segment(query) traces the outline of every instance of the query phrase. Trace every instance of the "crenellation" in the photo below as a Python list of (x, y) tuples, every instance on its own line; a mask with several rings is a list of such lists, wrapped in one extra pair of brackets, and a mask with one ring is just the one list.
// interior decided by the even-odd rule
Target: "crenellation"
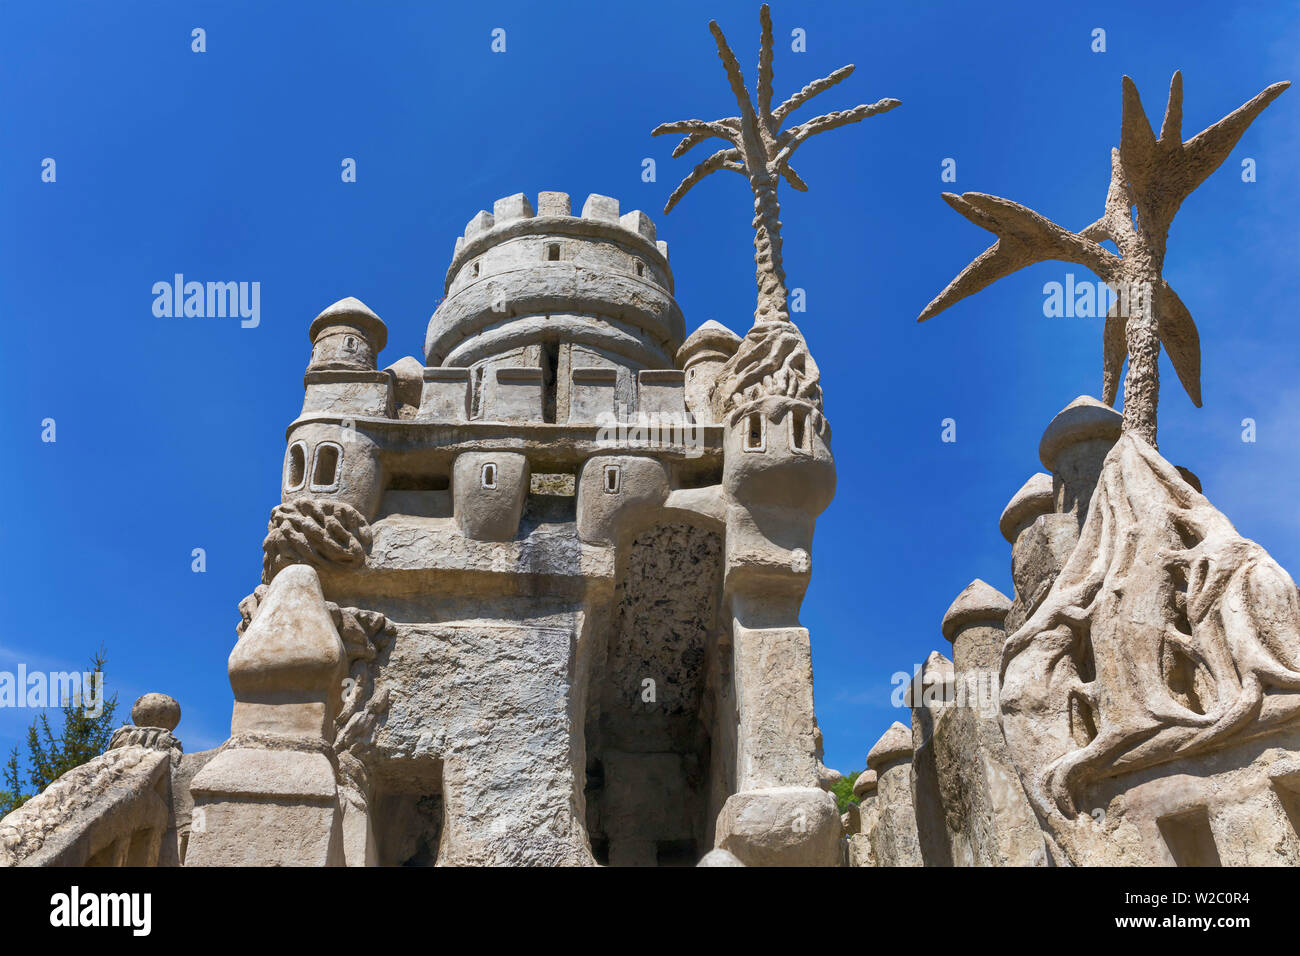
[(639, 210), (635, 210), (622, 215), (619, 219), (619, 223), (624, 228), (639, 234), (657, 246), (655, 225), (646, 214)]
[(570, 197), (568, 193), (553, 191), (543, 191), (538, 193), (538, 204), (537, 215), (541, 217), (567, 217), (571, 216), (570, 207)]
[(685, 377), (683, 371), (663, 369), (658, 370), (646, 369), (637, 373), (637, 412), (639, 417), (650, 421), (685, 422), (689, 419), (685, 401)]
[(371, 417), (394, 417), (394, 377), (387, 371), (326, 370), (308, 372), (304, 379), (304, 401), (301, 414), (308, 415), (323, 412), (348, 416)]
[(526, 195), (522, 193), (518, 193), (495, 200), (493, 208), (493, 227), (499, 226), (514, 220), (534, 217), (533, 207)]
[(466, 242), (494, 228), (494, 219), (493, 214), (481, 209), (466, 225), (462, 238)]
[(586, 198), (581, 213), (581, 219), (600, 220), (610, 222), (619, 222), (619, 201), (615, 198), (593, 193)]
[(544, 418), (544, 370), (539, 368), (504, 366), (498, 366), (485, 376), (480, 418), (489, 421), (522, 422), (542, 422)]

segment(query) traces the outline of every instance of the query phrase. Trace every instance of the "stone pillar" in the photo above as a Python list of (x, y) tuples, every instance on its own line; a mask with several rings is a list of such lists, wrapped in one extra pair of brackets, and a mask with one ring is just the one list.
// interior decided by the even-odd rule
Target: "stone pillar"
[(251, 623), (229, 657), (229, 677), (235, 697), (230, 739), (191, 783), (194, 806), (186, 865), (329, 866), (343, 865), (342, 815), (337, 792), (332, 740), (345, 669), (345, 649), (327, 609), (316, 571), (308, 565), (291, 565), (275, 576)]
[(1112, 408), (1089, 396), (1079, 396), (1052, 419), (1040, 439), (1039, 456), (1043, 464), (1054, 475), (1053, 484), (1056, 513), (1074, 515), (1080, 530), (1086, 518), (1088, 506), (1100, 475), (1102, 463), (1121, 433), (1122, 416)]
[[(168, 817), (167, 829), (156, 849), (145, 851), (144, 858), (156, 861), (156, 865), (168, 867), (182, 865), (189, 824), (188, 787), (177, 787), (180, 765), (184, 757), (181, 741), (172, 734), (181, 720), (181, 707), (174, 698), (162, 693), (147, 693), (136, 699), (131, 712), (132, 723), (115, 731), (108, 746), (110, 750), (128, 746), (142, 746), (156, 750), (167, 750), (171, 758), (169, 778)], [(155, 865), (151, 862), (131, 862), (126, 865)], [(133, 840), (133, 851), (138, 847)]]
[(1024, 622), (1045, 596), (1077, 543), (1079, 527), (1073, 515), (1056, 513), (1052, 476), (1037, 472), (1013, 496), (1001, 515), (999, 527), (1004, 537), (1012, 546), (1012, 576), (1015, 598), (1004, 622), (1007, 632), (1012, 633)]
[(923, 866), (923, 862), (917, 830), (911, 783), (911, 765), (913, 753), (912, 734), (908, 727), (895, 721), (871, 749), (867, 757), (868, 768), (877, 774), (877, 822), (872, 834), (872, 845), (878, 866)]
[(819, 769), (816, 753), (809, 632), (803, 628), (747, 628), (735, 621), (733, 636), (733, 660), (738, 718), (736, 790), (725, 802), (717, 820), (715, 843), (749, 865), (836, 865), (842, 829), (834, 798), (818, 787)]
[(878, 820), (877, 801), (878, 778), (874, 770), (866, 769), (854, 780), (853, 791), (858, 801), (857, 808), (857, 830), (849, 835), (848, 865), (852, 867), (878, 866), (872, 845), (873, 833)]
[(814, 522), (833, 497), (835, 481), (829, 426), (813, 406), (767, 398), (737, 409), (726, 425), (723, 485), (727, 497), (724, 593), (732, 615), (733, 670), (738, 718), (735, 789), (718, 814), (714, 844), (731, 852), (747, 865), (837, 865), (841, 860), (842, 827), (833, 796), (821, 789), (822, 769), (817, 754), (809, 632), (799, 624), (798, 612), (810, 577), (810, 553)]
[(977, 671), (991, 672), (995, 678), (1000, 668), (1002, 645), (1005, 638), (1004, 622), (1012, 604), (1006, 596), (980, 579), (975, 579), (960, 593), (947, 610), (941, 622), (943, 636), (952, 643), (954, 669), (958, 677)]
[(952, 771), (950, 731), (947, 727), (955, 718), (955, 675), (952, 661), (937, 651), (932, 651), (915, 681), (909, 687), (905, 702), (912, 708), (911, 727), (913, 751), (910, 771), (912, 800), (918, 838), (925, 866), (951, 866), (969, 855), (967, 835), (964, 830), (947, 777)]
[(1041, 832), (1003, 738), (999, 716), (999, 676), (1005, 632), (1003, 623), (1013, 604), (997, 590), (977, 578), (958, 595), (942, 619), (942, 633), (953, 645), (958, 702), (945, 722), (936, 745), (940, 773), (948, 783), (945, 808), (947, 819), (956, 823), (962, 834), (954, 863), (974, 866), (1043, 865), (1046, 861)]

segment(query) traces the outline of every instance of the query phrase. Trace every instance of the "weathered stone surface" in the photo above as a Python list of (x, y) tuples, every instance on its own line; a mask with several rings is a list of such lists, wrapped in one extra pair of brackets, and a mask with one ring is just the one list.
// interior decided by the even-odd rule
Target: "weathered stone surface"
[(230, 739), (193, 779), (189, 787), (194, 800), (186, 865), (227, 866), (250, 865), (343, 865), (340, 803), (332, 748), (342, 683), (347, 671), (347, 652), (324, 598), (316, 571), (310, 565), (292, 565), (280, 571), (257, 603), (249, 625), (231, 653), (228, 668), (235, 699)]
[(942, 633), (951, 643), (959, 632), (977, 624), (994, 624), (1000, 626), (1011, 606), (1010, 600), (978, 577), (962, 591), (946, 611), (941, 623)]
[[(1199, 334), (1188, 310), (1162, 276), (1168, 233), (1174, 216), (1188, 195), (1222, 163), (1249, 125), (1290, 83), (1276, 83), (1187, 142), (1182, 141), (1182, 75), (1175, 71), (1158, 139), (1150, 126), (1132, 79), (1124, 76), (1120, 146), (1111, 150), (1112, 174), (1102, 216), (1075, 234), (1019, 204), (981, 193), (943, 194), (946, 201), (969, 220), (997, 234), (998, 241), (970, 264), (919, 316), (921, 322), (1004, 276), (1039, 261), (1060, 260), (1084, 265), (1118, 294), (1109, 311), (1103, 335), (1103, 398), (1109, 407), (1117, 399), (1121, 367), (1128, 358), (1128, 371), (1124, 381), (1123, 428), (1155, 448), (1159, 383), (1158, 357), (1163, 346), (1193, 404), (1201, 406)], [(1055, 470), (1048, 454), (1043, 463)], [(1116, 254), (1101, 244), (1110, 241)]]
[(774, 787), (734, 794), (724, 806), (718, 822), (718, 847), (732, 853), (747, 866), (834, 866), (839, 858), (842, 829), (833, 797), (818, 788)]
[(575, 632), (568, 628), (484, 623), (478, 624), (399, 624), (391, 650), (381, 661), (376, 683), (390, 695), (389, 709), (376, 738), (375, 773), (380, 791), (414, 794), (441, 793), (447, 821), (437, 853), (437, 863), (462, 865), (579, 864), (592, 862), (574, 792), (580, 792), (581, 753), (575, 750), (573, 714)]
[(1014, 545), (1020, 532), (1042, 515), (1054, 512), (1054, 503), (1053, 480), (1050, 474), (1040, 472), (1034, 475), (1016, 492), (1008, 503), (999, 519), (999, 529), (1008, 542)]
[(166, 750), (129, 746), (111, 750), (70, 771), (0, 821), (0, 866), (158, 866), (170, 815), (169, 790), (170, 753)]
[[(1053, 854), (1062, 862), (1095, 863), (1121, 856), (1114, 841), (1126, 816), (1113, 800), (1100, 822), (1089, 814), (1111, 779), (1196, 755), (1227, 751), (1254, 737), (1267, 747), (1270, 735), (1291, 734), (1300, 711), (1300, 600), (1294, 582), (1258, 545), (1245, 539), (1148, 444), (1127, 432), (1108, 454), (1078, 546), (1044, 602), (1005, 644), (1002, 722), (1012, 758), (1035, 809), (1051, 837)], [(1165, 843), (1203, 843), (1210, 824), (1196, 821), (1173, 829), (1201, 836), (1174, 836)], [(1128, 861), (1153, 860), (1152, 841), (1135, 841), (1123, 855)], [(1205, 804), (1184, 809), (1202, 817), (1223, 812), (1209, 794)], [(1259, 781), (1268, 771), (1253, 762), (1235, 768)], [(1278, 862), (1271, 854), (1255, 862)]]
[(876, 771), (868, 769), (861, 772), (854, 781), (853, 792), (855, 796), (861, 800), (867, 795), (875, 792), (877, 785), (877, 776)]

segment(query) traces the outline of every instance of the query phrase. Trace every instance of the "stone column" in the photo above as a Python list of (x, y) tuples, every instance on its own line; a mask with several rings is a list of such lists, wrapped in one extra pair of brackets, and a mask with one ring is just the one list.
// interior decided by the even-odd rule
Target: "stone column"
[(948, 819), (958, 821), (962, 832), (963, 857), (956, 863), (975, 866), (1042, 865), (1046, 860), (1041, 833), (1003, 738), (999, 716), (999, 675), (1005, 632), (1003, 623), (1013, 604), (997, 590), (977, 578), (958, 595), (942, 619), (942, 633), (952, 643), (958, 689), (957, 704), (942, 729), (943, 738), (936, 743), (940, 773), (951, 782), (952, 806), (945, 807)]
[(951, 805), (954, 801), (948, 781), (952, 768), (949, 726), (956, 717), (955, 675), (952, 660), (933, 650), (907, 692), (905, 702), (911, 709), (911, 729), (913, 750), (910, 773), (913, 810), (924, 866), (950, 866), (969, 855), (959, 809)]
[(738, 719), (735, 787), (718, 816), (714, 842), (748, 865), (837, 865), (841, 859), (842, 827), (834, 798), (820, 787), (823, 772), (817, 754), (809, 631), (800, 625), (798, 613), (811, 573), (810, 555), (814, 522), (833, 497), (835, 481), (829, 427), (813, 406), (768, 397), (742, 407), (728, 421), (725, 432), (724, 489), (727, 496), (724, 593), (732, 616), (733, 675)]
[(999, 527), (1004, 537), (1012, 546), (1012, 576), (1015, 598), (1004, 622), (1007, 632), (1012, 633), (1024, 622), (1045, 596), (1077, 543), (1079, 528), (1074, 516), (1056, 514), (1052, 476), (1045, 473), (1036, 473), (1013, 496), (1000, 516)]
[(1080, 530), (1086, 518), (1088, 506), (1100, 475), (1102, 463), (1121, 433), (1122, 416), (1112, 408), (1089, 396), (1079, 396), (1052, 419), (1040, 439), (1039, 456), (1043, 464), (1054, 475), (1053, 484), (1056, 513), (1074, 515)]
[(853, 791), (858, 801), (857, 810), (857, 830), (849, 835), (848, 865), (852, 867), (878, 866), (872, 845), (872, 836), (878, 820), (877, 801), (878, 778), (874, 770), (866, 769), (854, 780)]
[(191, 783), (194, 806), (186, 865), (293, 866), (334, 866), (344, 864), (340, 806), (331, 744), (345, 670), (345, 649), (327, 609), (316, 571), (307, 565), (292, 565), (278, 572), (251, 623), (229, 657), (229, 677), (235, 697), (230, 739)]
[(872, 835), (872, 846), (879, 866), (923, 866), (923, 862), (916, 823), (911, 784), (911, 765), (913, 753), (912, 734), (908, 727), (895, 721), (871, 749), (867, 757), (868, 768), (877, 774), (877, 822)]
[(1000, 668), (1002, 646), (1005, 636), (1003, 625), (1012, 604), (1006, 596), (980, 579), (975, 579), (960, 593), (947, 610), (941, 622), (942, 634), (952, 643), (954, 669), (958, 677), (978, 671), (992, 672), (995, 678)]

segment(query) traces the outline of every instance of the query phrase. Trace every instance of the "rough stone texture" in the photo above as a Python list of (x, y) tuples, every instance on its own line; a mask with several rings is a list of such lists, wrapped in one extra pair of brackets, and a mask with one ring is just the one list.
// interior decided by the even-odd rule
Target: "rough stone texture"
[(697, 865), (701, 867), (741, 867), (746, 866), (735, 855), (722, 848), (715, 848), (704, 855)]
[(337, 865), (343, 863), (342, 814), (337, 788), (334, 722), (340, 709), (339, 690), (347, 673), (347, 652), (325, 601), (316, 570), (301, 564), (283, 568), (264, 593), (229, 660), (228, 668), (235, 701), (231, 724), (232, 737), (191, 781), (190, 790), (194, 800), (186, 865)]
[(1053, 484), (1053, 477), (1049, 474), (1040, 472), (1034, 475), (1016, 492), (1008, 503), (999, 519), (999, 529), (1008, 542), (1014, 545), (1019, 534), (1039, 517), (1053, 512), (1055, 507)]
[(674, 191), (665, 206), (665, 215), (699, 181), (721, 168), (741, 173), (748, 179), (754, 196), (755, 255), (758, 301), (754, 316), (755, 330), (769, 323), (788, 323), (787, 294), (782, 259), (777, 183), (783, 178), (796, 190), (807, 191), (807, 186), (789, 164), (792, 154), (811, 136), (894, 109), (901, 104), (894, 98), (818, 116), (778, 133), (786, 115), (853, 73), (853, 65), (842, 67), (827, 77), (809, 84), (778, 106), (772, 109), (773, 31), (768, 4), (760, 7), (761, 43), (756, 89), (753, 99), (745, 88), (740, 66), (716, 21), (709, 24), (739, 110), (739, 116), (711, 122), (691, 120), (660, 124), (651, 135), (685, 134), (672, 155), (680, 156), (696, 145), (714, 137), (728, 144), (697, 165)]
[(181, 708), (175, 699), (160, 693), (148, 693), (137, 699), (132, 709), (132, 720), (135, 725), (141, 727), (157, 727), (169, 731), (175, 730), (181, 719)]
[(909, 728), (896, 720), (870, 750), (867, 757), (868, 768), (877, 773), (877, 787), (875, 803), (875, 824), (871, 828), (871, 846), (876, 866), (923, 866), (924, 862), (918, 832), (911, 782), (911, 761), (913, 753), (913, 737)]
[(1088, 503), (1091, 499), (1106, 455), (1121, 433), (1121, 415), (1090, 396), (1079, 396), (1052, 419), (1044, 433), (1039, 445), (1039, 456), (1045, 467), (1052, 471), (1056, 513), (1075, 515), (1080, 528), (1086, 519)]
[(677, 353), (677, 363), (683, 370), (685, 378), (685, 402), (695, 421), (701, 423), (714, 423), (713, 392), (721, 369), (736, 352), (741, 341), (739, 336), (714, 320), (708, 320), (689, 336)]
[(591, 863), (577, 804), (572, 715), (574, 631), (564, 628), (487, 624), (399, 625), (392, 650), (380, 666), (377, 681), (392, 698), (376, 740), (376, 777), (392, 792), (418, 792), (420, 764), (436, 761), (440, 764), (440, 788), (446, 822), (436, 860), (441, 865), (561, 865)]
[[(1001, 705), (1007, 741), (1026, 790), (1052, 841), (1052, 853), (1063, 863), (1101, 862), (1120, 853), (1114, 842), (1123, 819), (1136, 811), (1109, 812), (1099, 824), (1088, 812), (1097, 805), (1092, 793), (1106, 780), (1198, 754), (1228, 750), (1243, 740), (1290, 734), (1300, 710), (1300, 602), (1294, 582), (1258, 545), (1238, 535), (1224, 516), (1182, 479), (1177, 470), (1136, 434), (1126, 433), (1107, 455), (1078, 545), (1041, 606), (1005, 643)], [(1188, 812), (1220, 814), (1214, 798)], [(1150, 842), (1127, 853), (1150, 858)], [(1279, 862), (1275, 855), (1260, 855), (1254, 862)], [(1253, 764), (1255, 777), (1268, 772)]]
[[(788, 160), (809, 136), (897, 107), (896, 99), (821, 116), (779, 132), (786, 115), (852, 73), (844, 67), (771, 108), (773, 33), (766, 6), (754, 99), (719, 28), (712, 28), (741, 116), (660, 126), (683, 137), (675, 156), (713, 137), (727, 142), (679, 185), (668, 205), (717, 168), (745, 174), (754, 196), (757, 299), (754, 325), (743, 338), (710, 321), (687, 339), (664, 243), (647, 215), (592, 194), (575, 217), (566, 193), (504, 196), (472, 218), (457, 242), (423, 355), (378, 368), (388, 329), (362, 302), (345, 298), (315, 317), (301, 412), (288, 428), (281, 495), (264, 540), (263, 582), (241, 604), (240, 638), (228, 662), (234, 701), (231, 738), (214, 751), (185, 756), (174, 735), (180, 706), (159, 694), (143, 697), (105, 754), (69, 773), (0, 824), (0, 863), (36, 865), (785, 865), (1300, 864), (1300, 597), (1288, 575), (1209, 504), (1191, 472), (1171, 466), (1154, 450), (1160, 345), (1199, 405), (1199, 346), (1189, 313), (1160, 275), (1172, 213), (1286, 84), (1278, 84), (1194, 139), (1181, 143), (1181, 79), (1176, 76), (1158, 140), (1126, 79), (1122, 135), (1103, 218), (1075, 235), (1006, 200), (970, 193), (947, 201), (1000, 238), (922, 313), (923, 319), (1017, 268), (1052, 257), (1081, 263), (1137, 295), (1107, 318), (1102, 403), (1081, 395), (1050, 423), (1039, 450), (1045, 468), (1014, 495), (998, 525), (1012, 547), (1013, 602), (977, 579), (956, 599), (941, 623), (954, 660), (932, 653), (908, 697), (913, 727), (896, 722), (870, 751), (849, 812), (838, 815), (813, 706), (810, 634), (799, 623), (816, 523), (837, 483), (818, 367), (788, 312), (776, 187), (806, 188)], [(1124, 357), (1129, 357), (1123, 417), (1111, 410)], [(688, 434), (647, 433), (645, 422), (693, 424)]]
[(170, 817), (170, 751), (131, 745), (110, 750), (61, 776), (42, 792), (0, 821), (0, 866), (158, 866)]
[(856, 831), (848, 835), (847, 857), (846, 864), (851, 867), (875, 866), (879, 865), (875, 856), (873, 841), (879, 817), (877, 798), (878, 777), (876, 771), (867, 769), (860, 773), (854, 784), (854, 794), (858, 801), (857, 812), (858, 822)]
[(308, 334), (314, 346), (308, 371), (341, 370), (375, 370), (377, 356), (387, 343), (387, 330), (383, 321), (361, 301), (353, 297), (346, 297), (323, 310), (311, 323)]
[(998, 722), (998, 677), (1005, 634), (1002, 624), (1011, 602), (978, 578), (959, 595), (943, 618), (942, 631), (953, 642), (954, 662), (933, 653), (921, 673), (922, 700), (912, 700), (914, 756), (912, 782), (920, 842), (927, 865), (977, 866), (1040, 865), (1047, 861), (1037, 822), (1019, 783)]
[(832, 866), (839, 860), (842, 830), (834, 799), (830, 794), (815, 788), (778, 787), (737, 793), (729, 797), (720, 815), (718, 847), (732, 853), (747, 866)]

